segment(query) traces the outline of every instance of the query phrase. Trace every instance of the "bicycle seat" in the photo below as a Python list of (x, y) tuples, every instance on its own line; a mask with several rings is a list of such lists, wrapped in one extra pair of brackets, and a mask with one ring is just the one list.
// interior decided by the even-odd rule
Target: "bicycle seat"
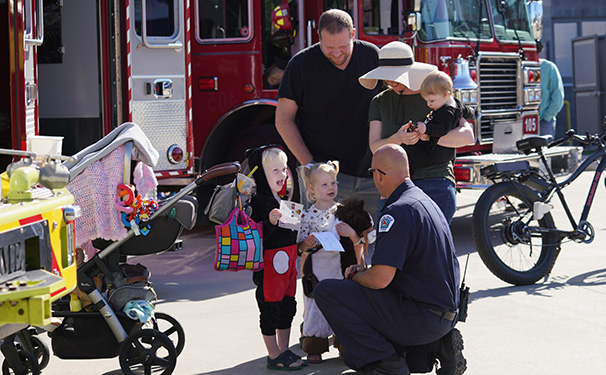
[(528, 153), (533, 149), (538, 149), (547, 146), (551, 142), (552, 138), (549, 134), (545, 136), (535, 136), (522, 139), (516, 142), (516, 146), (518, 150), (523, 152)]

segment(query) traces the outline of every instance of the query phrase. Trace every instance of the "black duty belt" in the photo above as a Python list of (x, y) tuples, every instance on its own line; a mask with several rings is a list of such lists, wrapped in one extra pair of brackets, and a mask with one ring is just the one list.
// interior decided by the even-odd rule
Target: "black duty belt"
[(438, 316), (442, 319), (444, 319), (452, 322), (453, 321), (456, 319), (457, 315), (457, 313), (456, 312), (446, 311), (440, 311), (429, 308), (428, 310), (434, 314)]

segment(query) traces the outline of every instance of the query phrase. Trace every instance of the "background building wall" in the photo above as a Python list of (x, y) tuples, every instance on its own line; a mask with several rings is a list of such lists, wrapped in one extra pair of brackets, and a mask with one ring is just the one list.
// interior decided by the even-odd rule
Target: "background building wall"
[(557, 135), (565, 134), (570, 120), (570, 127), (575, 128), (574, 120), (573, 77), (572, 39), (580, 36), (597, 35), (606, 35), (606, 0), (583, 0), (579, 1), (561, 0), (543, 0), (544, 16), (543, 22), (544, 28), (542, 41), (544, 45), (541, 57), (555, 62), (559, 69), (563, 79), (565, 91), (565, 100), (569, 102), (569, 113), (566, 104), (557, 117)]

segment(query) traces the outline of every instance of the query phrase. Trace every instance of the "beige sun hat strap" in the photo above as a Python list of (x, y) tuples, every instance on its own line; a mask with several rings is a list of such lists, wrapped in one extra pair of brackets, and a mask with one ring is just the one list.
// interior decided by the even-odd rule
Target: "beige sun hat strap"
[(410, 66), (414, 64), (414, 60), (411, 56), (411, 58), (380, 58), (379, 61), (378, 65), (379, 67), (384, 66)]

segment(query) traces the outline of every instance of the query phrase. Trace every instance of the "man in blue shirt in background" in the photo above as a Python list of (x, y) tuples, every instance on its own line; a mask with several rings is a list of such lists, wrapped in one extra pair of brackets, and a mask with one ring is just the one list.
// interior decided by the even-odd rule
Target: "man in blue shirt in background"
[[(545, 59), (540, 59), (541, 77), (541, 100), (539, 112), (540, 126), (540, 135), (551, 135), (555, 140), (556, 128), (556, 118), (563, 105), (564, 99), (564, 92), (562, 79), (559, 71), (555, 63)], [(537, 53), (540, 53), (542, 49), (542, 43), (537, 43)]]

